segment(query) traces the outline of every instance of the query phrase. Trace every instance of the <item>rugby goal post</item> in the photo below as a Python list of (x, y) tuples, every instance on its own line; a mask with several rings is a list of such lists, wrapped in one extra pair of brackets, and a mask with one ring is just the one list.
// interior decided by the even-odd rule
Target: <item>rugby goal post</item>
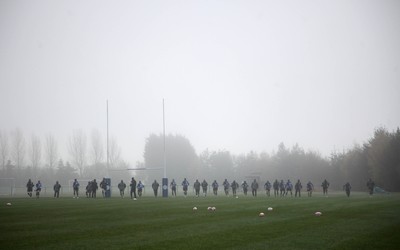
[(0, 196), (14, 196), (15, 194), (15, 178), (0, 178)]

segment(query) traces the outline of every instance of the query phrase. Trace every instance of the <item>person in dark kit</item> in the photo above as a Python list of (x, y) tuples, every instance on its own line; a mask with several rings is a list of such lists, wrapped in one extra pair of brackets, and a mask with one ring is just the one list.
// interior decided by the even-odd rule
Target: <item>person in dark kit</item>
[(96, 198), (97, 188), (98, 190), (98, 185), (96, 181), (96, 179), (94, 179), (91, 183), (91, 196), (92, 198)]
[(77, 180), (76, 178), (73, 183), (73, 196), (74, 194), (73, 198), (79, 198), (79, 187), (80, 185), (78, 181)]
[(202, 188), (202, 190), (205, 197), (207, 194), (208, 184), (205, 180), (205, 178), (201, 184)]
[(312, 195), (313, 189), (314, 191), (314, 186), (311, 181), (309, 181), (306, 186), (307, 191), (308, 193), (308, 197), (311, 197)]
[(266, 191), (266, 194), (269, 198), (270, 194), (271, 184), (268, 180), (264, 185), (264, 187)]
[(229, 194), (229, 189), (230, 185), (228, 181), (227, 180), (226, 178), (223, 183), (224, 189), (226, 196), (230, 195)]
[(187, 194), (189, 183), (185, 177), (182, 183), (183, 190), (185, 198), (187, 195)]
[(36, 183), (35, 188), (36, 194), (36, 198), (39, 198), (42, 187), (42, 185), (40, 181), (40, 180)]
[(347, 182), (343, 187), (343, 188), (345, 191), (348, 198), (350, 196), (351, 186), (349, 182)]
[(285, 190), (286, 190), (284, 181), (282, 179), (279, 184), (280, 191), (280, 195), (281, 197), (285, 195)]
[(59, 194), (61, 187), (61, 186), (57, 180), (56, 183), (53, 187), (54, 193), (54, 198), (59, 198)]
[(374, 191), (375, 184), (374, 181), (373, 182), (371, 178), (368, 178), (370, 179), (366, 182), (368, 183), (366, 184), (369, 191), (369, 195), (372, 196)]
[(124, 192), (126, 188), (126, 185), (123, 181), (122, 179), (121, 181), (118, 185), (118, 190), (119, 188), (121, 198), (124, 198)]
[[(136, 198), (136, 193), (137, 183), (133, 176), (131, 179), (130, 188), (130, 196), (132, 200), (132, 197), (135, 201), (137, 197)], [(159, 185), (157, 182), (157, 188), (156, 188), (158, 191), (158, 185)], [(155, 192), (155, 196), (157, 196), (156, 190)], [(156, 181), (155, 182), (156, 184)], [(153, 184), (154, 186), (154, 183)], [(153, 188), (154, 190), (154, 187)]]
[(140, 180), (137, 185), (138, 195), (140, 198), (142, 195), (142, 194), (144, 186)]
[(35, 186), (33, 182), (32, 183), (31, 179), (29, 179), (26, 186), (27, 188), (27, 192), (28, 196), (32, 197), (33, 187)]
[(212, 182), (213, 193), (216, 197), (217, 194), (219, 185), (218, 184), (216, 180), (214, 180), (213, 184)]
[(327, 196), (328, 195), (328, 191), (329, 183), (326, 179), (322, 182), (322, 185), (321, 185), (323, 189), (323, 195)]
[(298, 179), (297, 183), (295, 185), (295, 196), (296, 198), (298, 193), (299, 197), (301, 197), (301, 193), (302, 185), (299, 179)]
[(247, 196), (247, 193), (249, 185), (248, 185), (246, 181), (245, 180), (242, 184), (242, 188), (245, 196)]
[(290, 180), (288, 178), (288, 180), (285, 186), (286, 191), (285, 196), (288, 195), (289, 191), (292, 197), (292, 192), (293, 186)]
[(176, 189), (177, 185), (174, 179), (173, 179), (171, 183), (170, 182), (170, 186), (172, 191), (172, 196), (175, 196), (176, 198)]
[(159, 184), (155, 179), (153, 183), (152, 182), (152, 187), (154, 192), (154, 196), (157, 197), (158, 193)]
[(196, 196), (199, 197), (200, 187), (201, 186), (200, 182), (196, 179), (196, 180), (193, 187), (194, 187), (195, 193)]
[(254, 180), (251, 184), (252, 194), (255, 198), (257, 195), (257, 191), (259, 187), (258, 182), (257, 184), (256, 179), (254, 179)]
[(107, 188), (107, 185), (106, 180), (107, 179), (103, 178), (99, 185), (102, 190), (102, 195), (104, 199), (105, 197), (106, 192)]
[(236, 192), (238, 187), (239, 187), (239, 184), (234, 180), (231, 184), (231, 185), (233, 196), (236, 196)]
[(88, 198), (92, 197), (92, 181), (89, 181), (86, 187), (86, 197)]
[(276, 179), (273, 184), (274, 194), (275, 197), (279, 196), (279, 185), (280, 187), (278, 180)]

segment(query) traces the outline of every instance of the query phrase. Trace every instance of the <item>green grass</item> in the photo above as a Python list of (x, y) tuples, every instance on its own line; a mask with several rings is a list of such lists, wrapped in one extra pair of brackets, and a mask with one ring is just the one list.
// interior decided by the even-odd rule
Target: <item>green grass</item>
[[(63, 198), (58, 199), (48, 198), (0, 198), (0, 249), (219, 249), (400, 249), (400, 194), (368, 196), (363, 193), (353, 193), (349, 199), (342, 193), (335, 193), (326, 198), (317, 193), (311, 198), (304, 196), (300, 198), (276, 198), (260, 195), (256, 198), (241, 196), (237, 199), (223, 196), (166, 198), (144, 197), (135, 201), (128, 199), (113, 198), (109, 199)], [(218, 210), (214, 212), (206, 211), (208, 206), (215, 206)], [(313, 216), (316, 211), (324, 213), (319, 217)], [(267, 215), (262, 218), (258, 217), (259, 212), (263, 212)], [(267, 212), (267, 207), (274, 207), (272, 212)], [(11, 202), (13, 206), (6, 206), (6, 202)], [(195, 212), (191, 209), (195, 206), (199, 209)]]

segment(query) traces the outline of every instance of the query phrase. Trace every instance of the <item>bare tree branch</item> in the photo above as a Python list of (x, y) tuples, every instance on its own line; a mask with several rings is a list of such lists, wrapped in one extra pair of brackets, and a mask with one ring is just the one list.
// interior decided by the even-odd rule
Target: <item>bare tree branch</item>
[(72, 158), (72, 162), (77, 166), (79, 170), (80, 176), (82, 176), (84, 167), (86, 163), (86, 136), (82, 130), (75, 130), (74, 129), (73, 134), (70, 138), (69, 143), (69, 151)]
[(48, 134), (46, 138), (45, 151), (46, 149), (46, 163), (50, 169), (53, 169), (55, 167), (58, 156), (57, 143), (53, 135), (49, 134)]
[(109, 142), (109, 157), (110, 167), (114, 167), (118, 164), (121, 159), (121, 149), (119, 146), (115, 137), (112, 137)]
[(96, 165), (102, 162), (104, 157), (104, 152), (103, 145), (100, 132), (96, 129), (93, 129), (92, 132), (91, 137), (92, 147), (91, 154), (91, 158), (93, 165)]
[(41, 153), (42, 155), (41, 148), (41, 143), (40, 138), (34, 135), (32, 135), (31, 140), (31, 145), (30, 158), (32, 166), (35, 172), (36, 171), (40, 164), (41, 158)]
[(21, 168), (24, 163), (25, 153), (25, 140), (22, 133), (21, 129), (17, 128), (13, 133), (13, 140), (12, 157), (14, 161), (17, 168)]
[(0, 131), (0, 162), (3, 170), (5, 170), (6, 163), (9, 151), (8, 139), (8, 135), (7, 135), (6, 131)]

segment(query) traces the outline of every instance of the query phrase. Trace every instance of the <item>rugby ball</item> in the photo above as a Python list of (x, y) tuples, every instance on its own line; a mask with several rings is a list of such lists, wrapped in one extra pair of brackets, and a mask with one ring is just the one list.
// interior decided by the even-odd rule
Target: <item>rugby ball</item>
[(197, 207), (193, 207), (193, 211), (197, 211)]
[(260, 214), (259, 212), (259, 217), (264, 217), (265, 215), (265, 214), (261, 212)]
[(323, 214), (320, 212), (315, 212), (316, 217), (317, 216), (321, 216)]
[(6, 203), (7, 206), (11, 206), (13, 204), (9, 203)]
[(268, 207), (268, 211), (273, 211), (273, 208), (272, 207)]

